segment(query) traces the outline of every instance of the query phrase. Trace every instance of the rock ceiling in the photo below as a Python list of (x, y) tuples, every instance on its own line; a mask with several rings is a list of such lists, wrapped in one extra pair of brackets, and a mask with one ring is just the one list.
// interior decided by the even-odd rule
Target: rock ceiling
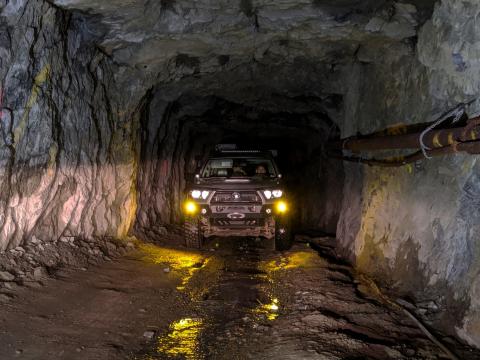
[(86, 20), (88, 30), (96, 37), (98, 45), (106, 53), (112, 56), (117, 63), (146, 68), (161, 69), (168, 64), (202, 69), (236, 65), (254, 60), (261, 61), (266, 55), (273, 59), (279, 58), (284, 62), (291, 62), (298, 57), (306, 57), (321, 61), (338, 62), (354, 55), (361, 46), (390, 44), (414, 37), (419, 24), (424, 20), (428, 1), (410, 3), (386, 1), (332, 0), (238, 0), (211, 1), (207, 0), (187, 1), (163, 0), (159, 1), (145, 0), (116, 0), (105, 2), (93, 0), (53, 0), (56, 5), (69, 10), (74, 10)]

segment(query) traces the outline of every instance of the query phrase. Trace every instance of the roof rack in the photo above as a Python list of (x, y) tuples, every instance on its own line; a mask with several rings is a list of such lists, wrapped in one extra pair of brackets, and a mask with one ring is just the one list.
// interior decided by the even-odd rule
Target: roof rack
[(219, 153), (223, 153), (227, 154), (232, 153), (242, 153), (246, 154), (251, 153), (251, 154), (268, 153), (275, 157), (278, 155), (278, 151), (273, 149), (266, 150), (254, 149), (242, 149), (236, 144), (217, 144), (215, 147), (215, 152)]
[(228, 150), (232, 151), (237, 149), (238, 148), (237, 144), (218, 144), (215, 146), (215, 150), (218, 151), (224, 151)]
[(225, 153), (260, 153), (263, 151), (257, 150), (220, 150), (220, 152)]

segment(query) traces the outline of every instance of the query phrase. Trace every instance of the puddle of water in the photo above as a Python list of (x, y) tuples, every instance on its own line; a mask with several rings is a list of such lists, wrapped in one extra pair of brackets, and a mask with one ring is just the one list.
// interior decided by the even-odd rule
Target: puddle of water
[(179, 290), (183, 290), (195, 273), (207, 264), (209, 259), (197, 253), (183, 251), (160, 247), (150, 244), (143, 244), (139, 246), (140, 250), (144, 253), (143, 260), (148, 262), (152, 262), (156, 264), (164, 264), (174, 270), (177, 270), (181, 278), (181, 282), (177, 289)]
[(205, 267), (208, 263), (210, 259), (208, 258), (203, 261), (203, 263), (199, 266), (195, 266), (188, 268), (187, 273), (188, 274), (183, 275), (181, 281), (181, 285), (177, 286), (177, 290), (181, 290), (179, 291), (185, 290), (185, 288), (188, 283), (195, 273)]
[(203, 320), (199, 318), (183, 318), (172, 323), (167, 334), (158, 338), (158, 343), (156, 351), (162, 358), (175, 359), (196, 360), (205, 359), (200, 349), (200, 335), (203, 328)]
[(183, 251), (160, 247), (150, 244), (143, 244), (138, 247), (144, 254), (143, 260), (153, 262), (157, 264), (164, 263), (177, 270), (189, 268), (202, 263), (205, 257), (200, 254), (191, 252)]
[(253, 311), (254, 314), (264, 316), (267, 320), (272, 321), (277, 319), (279, 315), (280, 305), (278, 298), (272, 298), (270, 302), (267, 304), (261, 304), (256, 308)]
[(297, 251), (292, 253), (285, 257), (278, 259), (266, 262), (260, 264), (260, 269), (268, 273), (276, 272), (282, 270), (286, 270), (303, 267), (308, 267), (315, 266), (321, 258), (315, 253), (311, 251)]
[[(273, 260), (260, 262), (258, 268), (267, 274), (267, 281), (273, 285), (275, 282), (275, 273), (298, 268), (306, 268), (314, 266), (318, 266), (318, 262), (323, 260), (312, 250), (300, 251), (290, 251), (287, 255)], [(280, 302), (278, 298), (270, 294), (270, 299), (268, 303), (260, 303), (260, 305), (253, 309), (253, 313), (270, 321), (276, 320), (279, 316), (280, 306)]]

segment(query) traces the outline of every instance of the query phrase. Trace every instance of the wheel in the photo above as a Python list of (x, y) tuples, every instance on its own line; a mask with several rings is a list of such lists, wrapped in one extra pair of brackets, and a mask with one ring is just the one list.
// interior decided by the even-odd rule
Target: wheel
[(203, 233), (201, 229), (199, 219), (196, 217), (186, 217), (185, 220), (183, 230), (185, 242), (186, 247), (190, 248), (194, 248), (198, 249), (201, 248), (203, 241)]
[(293, 236), (290, 222), (286, 219), (277, 218), (275, 222), (275, 249), (279, 251), (286, 250), (290, 249), (293, 243)]

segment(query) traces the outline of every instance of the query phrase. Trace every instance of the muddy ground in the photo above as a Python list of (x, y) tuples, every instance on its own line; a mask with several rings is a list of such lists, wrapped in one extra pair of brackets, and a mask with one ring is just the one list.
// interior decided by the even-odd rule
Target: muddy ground
[[(198, 252), (139, 243), (137, 249), (119, 258), (80, 269), (60, 269), (34, 287), (19, 287), (10, 299), (2, 304), (0, 311), (0, 359), (275, 359), (449, 359), (405, 313), (384, 301), (370, 284), (354, 276), (350, 268), (321, 256), (306, 243), (298, 243), (289, 251), (280, 253), (263, 249), (263, 243), (254, 239), (231, 238), (210, 241), (204, 250)], [(464, 358), (473, 359), (479, 358), (473, 353)]]

